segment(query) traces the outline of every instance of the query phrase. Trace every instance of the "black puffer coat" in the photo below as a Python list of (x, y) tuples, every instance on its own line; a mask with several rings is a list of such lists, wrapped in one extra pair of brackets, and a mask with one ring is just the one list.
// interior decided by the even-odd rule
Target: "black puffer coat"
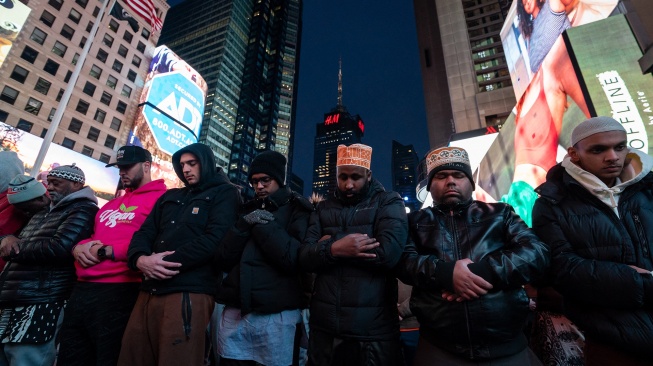
[(165, 256), (164, 260), (183, 264), (178, 269), (180, 273), (167, 280), (143, 279), (141, 290), (154, 294), (165, 294), (181, 292), (189, 292), (215, 295), (221, 279), (221, 272), (213, 270), (212, 262), (220, 242), (225, 234), (236, 220), (240, 197), (237, 188), (231, 184), (221, 168), (216, 168), (214, 157), (210, 147), (198, 143), (190, 145), (176, 152), (171, 159), (178, 177), (187, 185), (180, 166), (181, 155), (185, 153), (193, 153), (200, 162), (200, 179), (198, 184), (179, 189), (170, 189), (160, 197), (140, 229), (133, 235), (128, 251), (128, 266), (137, 271), (136, 263), (140, 256), (169, 251), (174, 251), (172, 255)]
[[(523, 332), (529, 311), (528, 298), (522, 286), (536, 279), (544, 274), (549, 264), (548, 250), (510, 206), (502, 203), (488, 203), (471, 201), (453, 207), (442, 205), (414, 212), (409, 215), (409, 222), (411, 242), (407, 245), (398, 272), (401, 280), (414, 286), (411, 299), (411, 309), (420, 323), (420, 334), (437, 346), (467, 359), (492, 359), (511, 355), (522, 351), (527, 345)], [(470, 258), (474, 263), (469, 265), (470, 270), (492, 284), (494, 289), (474, 300), (459, 302), (452, 302), (442, 299), (442, 290), (453, 292), (453, 270), (456, 260)]]
[(78, 242), (92, 235), (94, 218), (98, 210), (97, 200), (89, 186), (79, 191), (69, 194), (52, 208), (48, 207), (35, 214), (18, 236), (21, 240), (18, 253), (9, 257), (10, 261), (0, 275), (0, 306), (4, 308), (31, 304), (46, 303), (68, 299), (76, 280), (72, 248)]
[(626, 188), (621, 195), (618, 204), (619, 217), (608, 207), (571, 177), (560, 164), (549, 170), (546, 182), (536, 190), (542, 196), (536, 201), (533, 212), (534, 229), (543, 240), (551, 246), (552, 256), (552, 273), (555, 288), (563, 295), (566, 314), (591, 338), (617, 347), (625, 351), (642, 354), (653, 360), (653, 275), (639, 274), (627, 265), (632, 265), (649, 270), (653, 269), (653, 173), (649, 173), (641, 180)]
[[(318, 206), (317, 211), (312, 214), (305, 244), (300, 251), (300, 264), (304, 270), (317, 273), (311, 303), (311, 328), (342, 338), (370, 341), (395, 340), (399, 332), (399, 325), (397, 307), (397, 281), (392, 270), (399, 261), (407, 238), (407, 220), (403, 201), (397, 192), (386, 192), (378, 180), (372, 179), (368, 194), (357, 204), (348, 206), (336, 198), (321, 202)], [(334, 258), (331, 254), (331, 246), (333, 242), (353, 233), (362, 233), (376, 239), (381, 245), (372, 251), (377, 257), (368, 259), (348, 258)], [(330, 235), (331, 239), (319, 241), (324, 235)]]
[(286, 187), (282, 187), (265, 200), (253, 200), (243, 205), (243, 215), (258, 209), (264, 209), (271, 212), (275, 219), (266, 224), (256, 224), (250, 227), (243, 219), (225, 235), (217, 258), (218, 268), (230, 272), (224, 280), (216, 301), (240, 309), (244, 315), (251, 312), (262, 313), (277, 313), (284, 310), (306, 308), (307, 300), (304, 296), (298, 260), (298, 252), (307, 230), (310, 214), (313, 210), (312, 204), (305, 198)]

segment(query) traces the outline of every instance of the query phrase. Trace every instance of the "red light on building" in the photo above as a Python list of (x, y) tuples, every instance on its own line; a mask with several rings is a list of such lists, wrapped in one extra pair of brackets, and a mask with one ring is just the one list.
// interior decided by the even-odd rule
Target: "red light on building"
[(359, 119), (358, 122), (358, 126), (361, 132), (364, 133), (364, 124), (362, 120), (363, 119)]
[(324, 122), (325, 125), (329, 125), (338, 123), (339, 122), (340, 114), (338, 113), (336, 114), (334, 114), (327, 116)]

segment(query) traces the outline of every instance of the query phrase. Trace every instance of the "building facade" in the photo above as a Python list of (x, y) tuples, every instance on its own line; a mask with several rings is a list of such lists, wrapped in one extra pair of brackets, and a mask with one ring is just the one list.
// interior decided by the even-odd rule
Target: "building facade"
[[(111, 9), (107, 8), (80, 73), (53, 142), (103, 162), (109, 162), (114, 153), (126, 140), (135, 116), (138, 102), (153, 50), (159, 37), (148, 22), (136, 15), (129, 21), (119, 19), (109, 14)], [(0, 121), (44, 138), (66, 88), (102, 5), (100, 0), (63, 0), (33, 1), (25, 0), (21, 2), (29, 7), (29, 14), (0, 68)], [(164, 19), (169, 6), (164, 0), (154, 0), (159, 18)], [(132, 12), (122, 4), (128, 14)]]
[(417, 198), (417, 192), (416, 190), (418, 183), (417, 169), (419, 164), (419, 159), (413, 145), (404, 145), (394, 140), (393, 139), (392, 144), (392, 190), (399, 193), (404, 200), (404, 205), (412, 211), (420, 210), (421, 203)]
[(171, 9), (170, 20), (164, 27), (160, 43), (167, 45), (201, 74), (207, 82), (208, 90), (206, 107), (200, 141), (212, 147), (220, 165), (225, 167), (232, 182), (241, 186), (245, 196), (253, 196), (253, 191), (247, 181), (249, 166), (258, 152), (265, 150), (275, 150), (288, 157), (288, 167), (292, 166), (292, 153), (294, 122), (296, 107), (301, 29), (302, 0), (220, 0), (207, 7), (204, 0), (188, 0)]
[(451, 134), (503, 123), (516, 103), (499, 33), (511, 4), (511, 0), (414, 0), (417, 31), (430, 145), (433, 148), (447, 145)]

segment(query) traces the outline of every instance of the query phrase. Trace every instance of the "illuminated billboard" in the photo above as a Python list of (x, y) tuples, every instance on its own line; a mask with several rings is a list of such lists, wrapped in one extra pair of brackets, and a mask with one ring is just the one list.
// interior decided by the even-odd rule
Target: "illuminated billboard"
[(505, 56), (516, 98), (520, 98), (543, 63), (546, 57), (564, 30), (607, 18), (614, 9), (619, 0), (582, 0), (565, 5), (569, 1), (555, 0), (514, 0), (510, 8), (501, 32), (501, 38)]
[[(95, 193), (101, 206), (109, 200), (114, 198), (119, 179), (119, 173), (116, 167), (106, 168), (104, 163), (59, 145), (51, 144), (42, 166), (38, 169), (37, 180), (41, 181), (45, 179), (49, 170), (60, 165), (69, 165), (74, 163), (85, 173), (86, 183)], [(33, 164), (36, 160), (43, 139), (9, 125), (0, 122), (0, 150), (6, 150), (15, 151), (25, 165), (25, 171), (27, 175), (34, 169)]]
[(31, 9), (17, 0), (0, 0), (0, 65), (1, 67), (19, 33), (27, 19)]
[(198, 141), (204, 110), (207, 87), (203, 78), (192, 68), (166, 46), (160, 46), (155, 49), (141, 97), (137, 116), (128, 139), (128, 145), (138, 145), (150, 151), (153, 158), (152, 171), (153, 179), (165, 179), (167, 187), (177, 187), (180, 183), (174, 171), (171, 161), (172, 154), (183, 147)]
[[(649, 102), (653, 92), (653, 79), (648, 75), (642, 75), (638, 61), (643, 55), (625, 17), (621, 14), (609, 18), (567, 30), (553, 48), (516, 105), (479, 167), (477, 185), (477, 197), (483, 200), (509, 202), (529, 224), (532, 206), (538, 195), (533, 190), (545, 181), (547, 171), (563, 158), (570, 143), (571, 130), (590, 116), (605, 115), (611, 116), (622, 123), (628, 132), (629, 147), (653, 154), (651, 143), (653, 136), (653, 105)], [(598, 33), (601, 41), (596, 42)]]
[(357, 115), (353, 116), (348, 113), (344, 112), (337, 112), (325, 114), (324, 121), (324, 125), (327, 130), (338, 130), (344, 128), (355, 128), (360, 135), (364, 135), (365, 126), (363, 121), (361, 117)]

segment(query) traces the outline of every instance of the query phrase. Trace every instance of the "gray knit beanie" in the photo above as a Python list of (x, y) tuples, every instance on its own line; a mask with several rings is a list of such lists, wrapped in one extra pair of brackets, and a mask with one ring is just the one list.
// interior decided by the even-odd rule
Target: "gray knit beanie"
[(11, 180), (7, 193), (7, 199), (10, 204), (15, 204), (28, 201), (41, 196), (46, 193), (45, 187), (42, 183), (31, 177), (23, 174), (19, 174)]
[(24, 173), (24, 166), (23, 162), (19, 159), (17, 153), (13, 151), (0, 151), (0, 171), (2, 172), (0, 175), (0, 192), (6, 191), (10, 182), (16, 175)]
[(85, 182), (85, 175), (83, 171), (73, 163), (72, 165), (65, 165), (57, 167), (53, 169), (48, 173), (48, 177), (53, 177), (60, 178), (84, 184)]
[(626, 131), (622, 124), (611, 117), (605, 116), (600, 116), (587, 119), (574, 128), (571, 134), (571, 146), (575, 146), (580, 141), (588, 137), (598, 133), (613, 131), (621, 131), (626, 132)]

